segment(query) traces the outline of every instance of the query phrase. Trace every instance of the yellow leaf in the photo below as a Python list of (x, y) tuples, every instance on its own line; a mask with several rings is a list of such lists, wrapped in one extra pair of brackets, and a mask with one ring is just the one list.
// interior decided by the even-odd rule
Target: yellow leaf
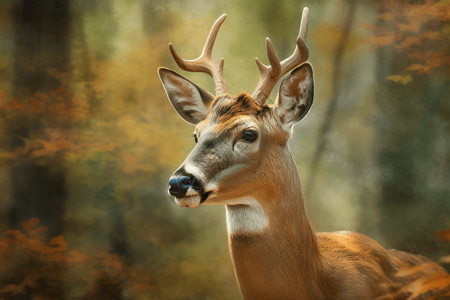
[(430, 66), (419, 64), (412, 64), (405, 70), (413, 71), (417, 71), (421, 73), (431, 74), (430, 73), (431, 71)]
[(412, 79), (412, 78), (410, 74), (409, 74), (405, 76), (394, 74), (396, 75), (391, 75), (385, 78), (388, 80), (390, 80), (405, 85), (413, 80)]

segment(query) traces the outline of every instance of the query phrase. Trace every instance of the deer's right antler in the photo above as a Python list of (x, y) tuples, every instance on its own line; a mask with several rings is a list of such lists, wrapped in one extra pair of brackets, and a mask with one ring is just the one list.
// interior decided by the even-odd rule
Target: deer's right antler
[(172, 43), (169, 43), (169, 48), (178, 66), (182, 69), (186, 71), (195, 72), (202, 72), (210, 75), (213, 79), (215, 83), (216, 96), (228, 94), (228, 88), (225, 80), (223, 74), (223, 70), (224, 60), (222, 57), (219, 64), (214, 64), (212, 60), (212, 52), (216, 37), (220, 27), (226, 18), (226, 14), (221, 15), (213, 25), (204, 46), (203, 50), (201, 54), (197, 59), (191, 60), (186, 60), (179, 56), (174, 47)]
[(256, 63), (260, 72), (260, 79), (252, 95), (252, 96), (261, 107), (265, 102), (276, 84), (280, 78), (294, 68), (307, 60), (309, 53), (306, 43), (308, 20), (308, 14), (309, 10), (306, 6), (303, 11), (299, 32), (295, 49), (291, 56), (280, 62), (274, 50), (271, 40), (266, 37), (266, 44), (268, 59), (269, 57), (270, 66), (264, 64), (257, 58), (255, 58)]

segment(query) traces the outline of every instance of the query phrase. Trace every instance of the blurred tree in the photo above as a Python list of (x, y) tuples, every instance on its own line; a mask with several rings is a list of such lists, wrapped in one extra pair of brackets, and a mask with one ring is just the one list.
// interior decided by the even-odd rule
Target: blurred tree
[[(377, 205), (380, 217), (377, 225), (388, 246), (430, 256), (436, 259), (447, 252), (431, 233), (446, 228), (450, 209), (448, 198), (450, 187), (447, 182), (449, 175), (449, 157), (445, 150), (450, 146), (448, 138), (449, 130), (447, 113), (450, 109), (450, 104), (441, 96), (450, 94), (448, 76), (426, 60), (426, 53), (438, 51), (434, 55), (439, 55), (442, 44), (436, 45), (427, 41), (406, 43), (413, 37), (420, 39), (424, 35), (441, 32), (447, 30), (443, 20), (430, 19), (429, 13), (442, 14), (441, 10), (434, 8), (445, 7), (442, 1), (428, 1), (422, 2), (398, 1), (394, 5), (389, 1), (381, 1), (378, 6), (378, 18), (372, 43), (379, 47), (376, 51), (378, 61), (376, 70), (377, 82), (376, 94), (377, 112), (376, 127), (378, 131), (374, 148), (379, 168), (380, 197)], [(414, 78), (414, 82), (393, 80), (392, 74), (402, 73), (405, 65), (410, 64), (411, 58), (428, 66), (427, 72), (418, 72)], [(396, 33), (394, 37), (378, 45), (386, 31)], [(398, 28), (403, 28), (404, 32), (397, 32)], [(424, 54), (416, 58), (417, 53)], [(426, 17), (418, 18), (418, 14)], [(444, 65), (445, 59), (440, 59)]]
[[(13, 11), (13, 18), (15, 45), (13, 89), (13, 96), (24, 102), (29, 102), (32, 96), (38, 92), (55, 89), (61, 84), (46, 72), (51, 69), (55, 69), (61, 72), (70, 72), (69, 51), (70, 29), (70, 7), (68, 2), (63, 0), (38, 1), (20, 0), (14, 2)], [(50, 160), (40, 161), (23, 157), (12, 161), (11, 172), (11, 190), (13, 201), (9, 214), (12, 228), (16, 228), (23, 222), (33, 217), (38, 217), (50, 228), (53, 235), (62, 234), (64, 227), (65, 204), (67, 197), (65, 172), (61, 162), (62, 158), (57, 155)], [(16, 118), (10, 118), (7, 125), (11, 150), (24, 145), (25, 139), (30, 138), (33, 131), (42, 130), (44, 125), (44, 120), (32, 116), (16, 115)], [(64, 299), (64, 284), (52, 289), (52, 298)], [(64, 265), (54, 271), (56, 276), (65, 277)]]
[[(55, 69), (61, 72), (70, 72), (69, 50), (70, 28), (70, 7), (67, 1), (60, 0), (38, 1), (21, 0), (14, 2), (14, 15), (15, 45), (13, 90), (13, 95), (25, 103), (37, 92), (46, 91), (57, 88), (61, 83), (46, 72), (50, 69)], [(61, 163), (61, 157), (56, 156), (50, 161), (37, 161), (33, 159), (19, 159), (14, 162), (11, 173), (12, 179), (12, 196), (14, 200), (10, 213), (11, 225), (16, 228), (22, 222), (32, 217), (39, 217), (43, 223), (50, 226), (52, 233), (57, 234), (62, 232), (64, 227), (63, 220), (67, 195), (64, 169)], [(43, 129), (43, 120), (32, 116), (18, 115), (16, 119), (10, 119), (8, 124), (11, 150), (23, 146), (25, 139), (30, 138), (31, 131)]]
[[(70, 7), (67, 1), (54, 0), (41, 2), (23, 0), (14, 2), (14, 32), (15, 44), (13, 92), (15, 97), (26, 103), (35, 93), (55, 89), (59, 86), (60, 82), (48, 74), (47, 70), (54, 69), (64, 72), (70, 72), (69, 51), (70, 27)], [(45, 225), (52, 224), (51, 229), (54, 234), (61, 233), (64, 227), (63, 220), (65, 208), (66, 194), (65, 171), (60, 162), (61, 158), (56, 156), (52, 158), (52, 163), (47, 162), (38, 162), (32, 159), (26, 159), (16, 160), (12, 168), (12, 194), (14, 201), (10, 214), (12, 227), (18, 226), (22, 222), (32, 217), (40, 217)], [(17, 118), (9, 120), (10, 149), (23, 146), (24, 139), (29, 138), (31, 130), (43, 129), (44, 124), (42, 119), (18, 115)]]
[(306, 187), (305, 192), (308, 195), (313, 193), (316, 180), (315, 176), (318, 174), (318, 166), (323, 154), (326, 150), (327, 142), (326, 138), (329, 132), (333, 127), (334, 122), (339, 99), (341, 95), (341, 88), (342, 82), (341, 77), (345, 76), (341, 71), (343, 58), (347, 44), (348, 44), (350, 31), (353, 25), (354, 18), (357, 2), (355, 1), (349, 1), (346, 5), (346, 11), (338, 44), (337, 44), (333, 61), (332, 80), (332, 86), (331, 97), (317, 138), (318, 142), (316, 151), (314, 153), (309, 170), (309, 176)]

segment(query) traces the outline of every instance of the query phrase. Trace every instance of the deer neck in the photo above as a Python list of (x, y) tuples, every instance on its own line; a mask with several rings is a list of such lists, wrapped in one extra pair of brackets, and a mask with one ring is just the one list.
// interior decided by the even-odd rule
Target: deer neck
[(283, 155), (277, 155), (284, 160), (277, 162), (277, 166), (271, 174), (266, 173), (258, 188), (258, 192), (241, 204), (237, 205), (228, 205), (226, 208), (230, 250), (241, 291), (246, 299), (322, 299), (323, 283), (328, 281), (326, 274), (325, 265), (319, 251), (318, 244), (305, 209), (304, 201), (299, 178), (295, 165), (287, 149)]

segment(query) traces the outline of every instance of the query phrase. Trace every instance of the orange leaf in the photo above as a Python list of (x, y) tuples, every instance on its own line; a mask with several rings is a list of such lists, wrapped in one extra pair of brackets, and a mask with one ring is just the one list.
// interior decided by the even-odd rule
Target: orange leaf
[(7, 284), (9, 285), (5, 285), (1, 291), (3, 293), (12, 293), (13, 297), (14, 296), (21, 294), (25, 294), (25, 285), (23, 284)]
[(388, 34), (390, 35), (378, 36), (371, 36), (370, 39), (369, 44), (370, 44), (376, 47), (382, 47), (394, 44), (395, 40), (395, 34)]
[(15, 98), (11, 101), (9, 109), (14, 110), (23, 110), (25, 108), (25, 104), (21, 102), (21, 101), (16, 98)]
[(146, 283), (135, 283), (133, 286), (136, 290), (141, 291), (146, 291), (150, 289), (155, 287), (154, 285)]
[(72, 262), (76, 263), (85, 262), (90, 258), (88, 256), (82, 253), (78, 250), (72, 250), (68, 253), (71, 255), (72, 261)]
[(439, 237), (437, 238), (441, 241), (450, 241), (450, 228), (444, 231), (439, 232), (435, 232), (435, 234)]
[(40, 221), (38, 218), (32, 218), (27, 222), (22, 223), (22, 226), (24, 230), (28, 231), (32, 229), (38, 225)]
[(412, 47), (410, 46), (416, 45), (420, 43), (420, 38), (416, 36), (411, 36), (413, 37), (408, 37), (406, 38), (401, 42), (394, 47), (401, 49), (406, 48)]
[(48, 245), (51, 245), (58, 246), (58, 251), (63, 251), (67, 250), (67, 244), (62, 235), (52, 238)]

